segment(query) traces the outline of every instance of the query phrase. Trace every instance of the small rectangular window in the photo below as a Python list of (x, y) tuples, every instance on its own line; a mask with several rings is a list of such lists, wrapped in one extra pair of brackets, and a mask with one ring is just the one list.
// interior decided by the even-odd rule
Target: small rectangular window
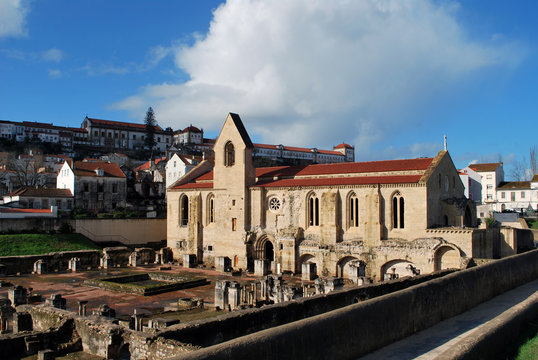
[(236, 200), (232, 200), (232, 206), (235, 206), (236, 202)]
[(525, 192), (523, 191), (521, 191), (521, 198), (524, 199), (525, 197)]
[(236, 218), (232, 218), (232, 231), (236, 231), (237, 229), (237, 220)]
[(504, 199), (505, 199), (505, 192), (501, 192), (501, 198)]

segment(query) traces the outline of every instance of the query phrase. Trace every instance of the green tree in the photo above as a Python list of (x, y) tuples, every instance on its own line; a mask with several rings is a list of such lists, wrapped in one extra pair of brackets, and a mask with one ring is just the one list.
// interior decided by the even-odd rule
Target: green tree
[(145, 126), (146, 136), (144, 142), (146, 148), (150, 150), (152, 154), (155, 145), (157, 144), (155, 140), (155, 131), (157, 124), (154, 113), (152, 107), (149, 107), (146, 113), (145, 122)]

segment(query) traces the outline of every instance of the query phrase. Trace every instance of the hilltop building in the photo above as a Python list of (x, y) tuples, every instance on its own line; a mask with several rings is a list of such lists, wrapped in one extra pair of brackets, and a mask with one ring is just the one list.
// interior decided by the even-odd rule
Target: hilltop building
[(252, 154), (255, 148), (239, 116), (230, 112), (214, 145), (214, 162), (205, 160), (171, 186), (167, 190), (168, 206), (167, 242), (177, 259), (187, 255), (196, 257), (197, 261), (211, 267), (219, 257), (229, 257), (234, 268), (252, 269), (256, 260), (271, 261), (274, 271), (279, 270), (300, 273), (304, 264), (314, 264), (318, 274), (347, 276), (363, 265), (367, 276), (379, 279), (430, 272), (440, 269), (464, 266), (473, 256), (483, 256), (479, 247), (472, 246), (486, 234), (470, 227), (476, 226), (474, 203), (464, 197), (464, 188), (448, 152), (442, 150), (433, 158), (347, 163), (259, 168), (253, 167)]
[[(108, 150), (134, 150), (144, 148), (144, 142), (146, 135), (146, 128), (144, 124), (131, 123), (90, 118), (86, 117), (82, 123), (81, 127), (87, 131), (89, 139), (90, 145), (102, 147)], [(155, 140), (157, 143), (155, 147), (161, 152), (165, 152), (167, 148), (172, 144), (173, 137), (173, 133), (168, 131), (163, 130), (160, 126), (155, 126)]]

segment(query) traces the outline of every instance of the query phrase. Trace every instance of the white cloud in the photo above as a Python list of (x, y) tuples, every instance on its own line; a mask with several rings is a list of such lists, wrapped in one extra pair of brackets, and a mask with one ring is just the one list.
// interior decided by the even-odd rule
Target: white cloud
[(12, 36), (14, 37), (25, 36), (27, 33), (25, 26), (25, 18), (28, 11), (27, 1), (19, 0), (0, 0), (0, 38), (5, 37)]
[(48, 69), (48, 74), (50, 78), (55, 78), (53, 79), (60, 78), (63, 76), (63, 75), (62, 71), (57, 69)]
[(16, 49), (0, 49), (0, 53), (10, 58), (18, 60), (27, 61), (39, 61), (54, 62), (59, 63), (64, 58), (65, 54), (63, 51), (56, 48), (51, 48), (51, 49), (38, 52), (27, 51), (23, 51)]
[[(148, 84), (136, 94), (113, 105), (114, 109), (124, 109), (139, 119), (150, 104), (155, 108), (159, 124), (179, 128), (191, 122), (208, 130), (218, 130), (228, 112), (239, 112), (250, 134), (259, 134), (265, 142), (328, 147), (343, 140), (353, 143), (358, 151), (365, 151), (388, 134), (397, 134), (404, 126), (415, 125), (414, 110), (426, 105), (435, 95), (480, 69), (498, 65), (512, 65), (522, 58), (513, 44), (471, 41), (456, 19), (457, 6), (415, 1), (378, 1), (312, 0), (278, 1), (232, 0), (216, 9), (206, 37), (199, 37), (192, 46), (174, 46), (175, 64), (191, 78), (185, 83)], [(166, 48), (155, 48), (153, 55), (157, 62), (169, 53)], [(408, 147), (410, 153), (418, 151)]]
[(52, 48), (41, 53), (43, 60), (48, 61), (56, 62), (58, 63), (62, 60), (64, 56), (64, 52), (61, 50), (54, 48)]

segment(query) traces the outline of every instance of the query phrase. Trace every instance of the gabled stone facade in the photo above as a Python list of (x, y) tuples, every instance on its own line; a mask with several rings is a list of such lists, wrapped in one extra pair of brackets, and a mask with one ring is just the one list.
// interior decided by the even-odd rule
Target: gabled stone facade
[[(173, 249), (174, 257), (181, 259), (184, 254), (195, 254), (198, 262), (213, 266), (217, 257), (229, 257), (233, 268), (253, 269), (255, 259), (271, 261), (273, 272), (280, 270), (300, 273), (303, 263), (315, 263), (319, 275), (348, 276), (360, 261), (366, 264), (366, 276), (377, 279), (432, 272), (437, 269), (463, 266), (473, 255), (473, 238), (477, 230), (468, 230), (476, 224), (474, 205), (463, 196), (464, 188), (448, 152), (442, 150), (433, 158), (318, 165), (291, 167), (254, 168), (252, 164), (252, 143), (238, 115), (229, 113), (214, 147), (215, 162), (204, 161), (168, 189), (168, 246)], [(459, 230), (462, 236), (451, 236), (452, 242), (430, 234), (429, 229)]]

